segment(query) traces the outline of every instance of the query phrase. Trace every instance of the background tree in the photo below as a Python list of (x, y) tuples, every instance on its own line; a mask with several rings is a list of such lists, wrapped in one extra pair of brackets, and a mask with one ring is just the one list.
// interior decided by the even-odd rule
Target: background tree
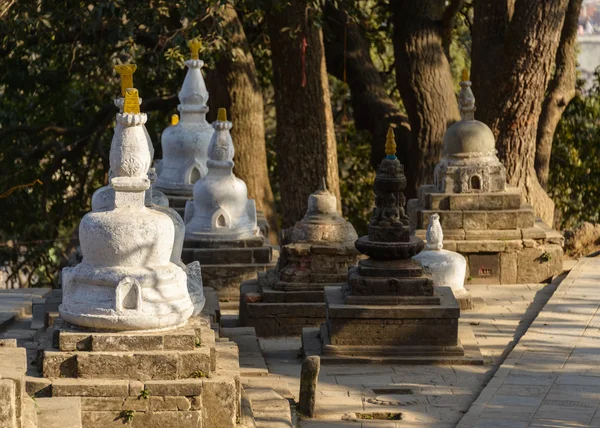
[(319, 10), (310, 0), (291, 0), (285, 3), (272, 1), (267, 12), (267, 23), (270, 41), (277, 126), (275, 141), (280, 182), (282, 227), (289, 227), (302, 218), (306, 211), (307, 197), (318, 188), (322, 178), (326, 179), (329, 190), (340, 200), (338, 167), (335, 135), (324, 52), (322, 31), (318, 24)]

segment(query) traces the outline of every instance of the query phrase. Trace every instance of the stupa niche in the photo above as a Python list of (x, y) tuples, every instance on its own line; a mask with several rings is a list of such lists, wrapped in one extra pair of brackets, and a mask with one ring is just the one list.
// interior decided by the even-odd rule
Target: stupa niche
[(497, 157), (493, 133), (487, 125), (474, 119), (475, 100), (467, 73), (464, 73), (458, 98), (462, 120), (449, 127), (444, 137), (443, 157), (435, 169), (434, 184), (421, 186), (418, 191), (418, 199), (410, 200), (407, 206), (411, 221), (411, 228), (416, 236), (424, 239), (428, 220), (436, 212), (444, 229), (444, 249), (458, 252), (467, 258), (467, 269), (466, 278), (472, 283), (540, 283), (562, 271), (563, 237), (536, 217), (532, 206), (523, 203), (520, 189), (506, 183), (506, 169)]
[(217, 120), (213, 123), (214, 131), (208, 150), (207, 174), (194, 184), (193, 200), (186, 202), (185, 217), (186, 230), (183, 257), (184, 262), (199, 261), (202, 266), (202, 276), (205, 286), (216, 288), (221, 299), (238, 301), (239, 297), (239, 285), (241, 281), (255, 277), (257, 271), (264, 270), (274, 266), (273, 248), (267, 244), (257, 224), (257, 213), (254, 200), (248, 199), (246, 184), (234, 175), (233, 170), (234, 147), (230, 132), (233, 124), (227, 120), (225, 109), (219, 109)]
[(175, 233), (173, 221), (168, 215), (145, 206), (145, 193), (151, 185), (146, 175), (151, 163), (151, 154), (148, 148), (148, 139), (143, 126), (148, 118), (139, 111), (139, 99), (136, 89), (129, 88), (125, 94), (123, 112), (117, 114), (117, 124), (110, 149), (110, 164), (112, 176), (110, 184), (114, 191), (113, 208), (102, 211), (93, 211), (85, 215), (80, 223), (79, 232), (83, 261), (75, 267), (63, 269), (63, 302), (58, 310), (62, 318), (74, 325), (98, 329), (121, 330), (147, 330), (174, 327), (184, 324), (194, 310), (188, 293), (186, 274), (182, 268), (171, 261)]
[(258, 273), (258, 279), (244, 282), (241, 287), (240, 310), (240, 322), (246, 326), (253, 326), (259, 336), (298, 335), (306, 325), (320, 325), (325, 319), (324, 290), (326, 286), (341, 285), (346, 279), (348, 268), (356, 263), (359, 254), (354, 245), (357, 235), (352, 225), (341, 216), (337, 209), (337, 198), (328, 190), (323, 179), (322, 187), (309, 196), (307, 214), (282, 236), (281, 255), (276, 269)]
[(184, 62), (188, 70), (179, 94), (180, 103), (178, 107), (180, 118), (175, 118), (170, 126), (165, 129), (161, 138), (163, 154), (163, 158), (158, 165), (158, 177), (154, 187), (162, 191), (169, 196), (178, 196), (191, 197), (194, 183), (207, 173), (206, 164), (208, 146), (214, 130), (206, 120), (206, 114), (209, 110), (207, 103), (209, 96), (201, 70), (204, 64), (199, 58), (199, 51), (201, 47), (201, 42), (195, 38), (189, 42), (191, 53), (190, 59)]
[(423, 240), (410, 235), (408, 219), (404, 211), (402, 190), (407, 186), (403, 166), (396, 156), (393, 132), (389, 131), (386, 146), (386, 156), (378, 167), (374, 185), (375, 205), (368, 227), (368, 235), (357, 239), (354, 246), (369, 258), (358, 261), (358, 266), (349, 269), (347, 281), (340, 287), (328, 287), (325, 291), (326, 321), (320, 328), (304, 328), (302, 334), (303, 349), (306, 355), (322, 353), (321, 364), (383, 362), (393, 364), (413, 363), (418, 360), (420, 364), (482, 364), (482, 358), (476, 347), (464, 345), (463, 340), (474, 342), (474, 337), (469, 329), (459, 328), (460, 309), (449, 287), (434, 287), (432, 279), (424, 273), (422, 266), (411, 258), (424, 248)]

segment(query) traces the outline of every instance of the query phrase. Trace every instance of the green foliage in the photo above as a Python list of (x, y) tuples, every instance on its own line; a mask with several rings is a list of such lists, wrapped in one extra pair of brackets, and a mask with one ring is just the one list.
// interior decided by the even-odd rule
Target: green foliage
[(575, 97), (567, 107), (557, 127), (553, 142), (549, 179), (549, 193), (555, 202), (557, 215), (561, 229), (574, 227), (584, 221), (600, 223), (600, 83), (600, 68), (595, 73), (593, 86), (587, 90), (581, 90), (583, 82), (579, 84), (581, 92)]
[(119, 82), (113, 67), (117, 63), (134, 62), (139, 66), (133, 80), (145, 102), (153, 101), (154, 106), (143, 109), (150, 114), (147, 126), (160, 158), (159, 135), (177, 103), (175, 96), (184, 75), (182, 60), (188, 55), (186, 40), (201, 35), (204, 43), (204, 56), (210, 68), (227, 47), (218, 1), (198, 0), (187, 2), (153, 1), (150, 8), (148, 2), (126, 2), (122, 0), (105, 0), (90, 2), (49, 0), (42, 2), (15, 2), (0, 22), (0, 160), (2, 167), (0, 178), (0, 193), (17, 186), (39, 179), (44, 185), (19, 190), (0, 200), (0, 211), (5, 214), (0, 230), (0, 239), (11, 244), (0, 248), (0, 259), (18, 265), (37, 266), (35, 271), (25, 272), (28, 276), (38, 275), (41, 283), (54, 283), (58, 267), (72, 247), (73, 234), (83, 214), (89, 210), (92, 192), (107, 182), (108, 157), (116, 108), (112, 100), (119, 95)]
[(133, 410), (123, 410), (120, 415), (120, 418), (123, 419), (123, 423), (131, 423), (133, 420), (135, 413), (135, 411)]
[(195, 371), (191, 373), (190, 378), (205, 378), (209, 377), (207, 373), (201, 370), (195, 370)]
[(138, 399), (148, 399), (148, 398), (150, 395), (149, 389), (145, 388), (141, 390), (139, 396), (138, 394)]

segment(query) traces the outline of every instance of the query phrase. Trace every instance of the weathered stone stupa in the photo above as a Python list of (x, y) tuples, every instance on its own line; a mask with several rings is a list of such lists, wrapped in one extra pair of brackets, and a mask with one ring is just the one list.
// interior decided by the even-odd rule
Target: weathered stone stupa
[(243, 326), (254, 326), (258, 336), (300, 335), (303, 328), (309, 325), (320, 325), (325, 319), (324, 286), (339, 286), (346, 280), (348, 268), (356, 263), (359, 254), (354, 245), (357, 235), (352, 225), (341, 216), (337, 209), (337, 201), (334, 195), (328, 191), (323, 180), (322, 188), (309, 196), (307, 212), (303, 219), (297, 222), (282, 244), (280, 257), (276, 269), (258, 273), (258, 279), (244, 282), (241, 287), (240, 310), (240, 321)]
[(432, 279), (424, 274), (422, 266), (411, 258), (424, 248), (423, 240), (410, 235), (409, 220), (404, 211), (404, 197), (401, 191), (407, 186), (403, 166), (396, 157), (393, 133), (390, 129), (386, 146), (386, 157), (378, 167), (374, 187), (376, 205), (368, 225), (369, 235), (358, 238), (355, 243), (357, 249), (370, 258), (359, 261), (358, 266), (350, 268), (347, 283), (340, 287), (330, 287), (325, 290), (327, 311), (326, 322), (320, 329), (306, 327), (303, 331), (303, 348), (306, 355), (322, 352), (321, 362), (325, 363), (346, 362), (363, 363), (377, 361), (384, 361), (392, 363), (435, 363), (468, 364), (481, 362), (480, 355), (474, 356), (467, 351), (459, 339), (459, 324), (460, 309), (449, 287), (434, 287)]
[(408, 211), (415, 236), (423, 238), (429, 217), (434, 213), (438, 213), (444, 230), (444, 248), (461, 253), (467, 258), (467, 280), (473, 283), (539, 283), (562, 271), (563, 237), (536, 217), (532, 206), (522, 203), (521, 190), (507, 184), (505, 167), (496, 156), (495, 139), (488, 125), (474, 119), (475, 99), (471, 90), (471, 83), (466, 72), (463, 77), (459, 99), (462, 120), (449, 127), (444, 137), (443, 157), (435, 169), (434, 184), (421, 186), (418, 192), (418, 198), (408, 202)]
[(209, 97), (201, 70), (204, 64), (199, 58), (199, 51), (201, 47), (201, 42), (195, 38), (188, 43), (191, 50), (191, 58), (184, 63), (189, 68), (179, 94), (180, 103), (178, 107), (181, 116), (179, 121), (176, 115), (171, 125), (165, 129), (162, 135), (162, 143), (163, 157), (158, 166), (158, 177), (154, 185), (156, 189), (163, 191), (172, 200), (171, 205), (177, 205), (176, 197), (183, 197), (184, 202), (191, 197), (194, 183), (207, 173), (206, 164), (208, 146), (214, 130), (206, 120), (206, 114), (209, 109), (206, 104)]
[(207, 174), (194, 184), (193, 200), (187, 202), (185, 210), (186, 237), (182, 257), (184, 262), (199, 261), (202, 266), (203, 285), (215, 288), (221, 300), (232, 300), (237, 303), (239, 299), (239, 286), (242, 281), (255, 277), (257, 271), (262, 271), (274, 267), (273, 247), (267, 244), (258, 227), (256, 209), (254, 200), (248, 199), (246, 184), (234, 175), (233, 170), (234, 147), (230, 133), (233, 124), (227, 120), (225, 109), (219, 109), (218, 118), (213, 124), (215, 130), (208, 149)]
[(124, 113), (117, 113), (117, 124), (110, 151), (111, 185), (114, 191), (113, 205), (111, 210), (89, 212), (81, 221), (79, 231), (83, 261), (73, 268), (64, 268), (63, 273), (63, 302), (59, 310), (61, 317), (73, 325), (98, 329), (123, 330), (162, 329), (182, 325), (194, 311), (187, 289), (187, 278), (182, 268), (171, 262), (175, 234), (173, 221), (168, 215), (145, 207), (145, 193), (151, 185), (146, 175), (151, 161), (147, 135), (143, 127), (147, 117), (139, 111), (139, 98), (135, 89), (127, 89), (124, 102)]

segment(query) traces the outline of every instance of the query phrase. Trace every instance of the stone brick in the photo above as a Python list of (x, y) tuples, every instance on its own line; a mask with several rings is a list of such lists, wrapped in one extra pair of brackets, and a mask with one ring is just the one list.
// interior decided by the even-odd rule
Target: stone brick
[(463, 210), (476, 210), (480, 208), (481, 195), (471, 194), (453, 194), (448, 196), (448, 206), (450, 210), (462, 211)]
[(536, 243), (535, 240), (531, 239), (523, 239), (522, 241), (524, 249), (525, 248), (531, 248), (535, 247)]
[(62, 396), (66, 397), (70, 396), (91, 397), (125, 397), (129, 395), (129, 382), (125, 380), (86, 379), (54, 379), (52, 382), (52, 396)]
[(145, 386), (151, 396), (200, 396), (202, 393), (204, 379), (197, 379), (164, 380), (154, 380), (145, 382)]
[[(517, 275), (517, 281), (520, 283), (540, 283), (550, 278), (562, 270), (562, 258), (563, 254), (561, 246), (556, 245), (550, 245), (546, 246), (533, 248), (525, 248), (519, 254), (517, 261), (518, 268)], [(546, 260), (544, 254), (550, 259)]]
[(0, 348), (16, 348), (17, 346), (17, 340), (13, 338), (9, 339), (0, 339)]
[(504, 251), (505, 245), (504, 241), (457, 241), (457, 252), (462, 253), (470, 253), (493, 252), (499, 252)]
[(512, 210), (508, 211), (487, 212), (487, 229), (495, 229), (499, 230), (510, 229), (517, 229), (517, 212)]
[(167, 334), (164, 335), (164, 350), (191, 350), (195, 349), (196, 335), (194, 330), (190, 330), (183, 332), (179, 333)]
[[(444, 229), (463, 229), (463, 211), (445, 211), (440, 213), (440, 220), (441, 224)], [(428, 217), (427, 220), (424, 224), (424, 228), (426, 228), (430, 219)]]
[(105, 352), (79, 353), (77, 357), (77, 361), (78, 377), (84, 378), (134, 379), (138, 380), (161, 379), (177, 379), (178, 353), (174, 351), (168, 352), (164, 351), (159, 353), (115, 353)]
[(500, 282), (503, 284), (517, 284), (517, 269), (518, 271), (517, 263), (518, 253), (514, 252), (505, 252), (500, 254)]
[(91, 337), (89, 333), (77, 333), (57, 330), (59, 341), (59, 349), (64, 352), (81, 351), (91, 351)]
[(530, 228), (534, 226), (535, 222), (535, 214), (533, 208), (528, 209), (522, 209), (518, 211), (517, 216), (517, 227), (522, 229), (526, 228)]
[(140, 381), (135, 380), (131, 380), (130, 382), (129, 380), (129, 396), (136, 397), (138, 397), (145, 388), (144, 383)]
[(203, 383), (202, 404), (203, 427), (220, 427), (224, 428), (235, 427), (236, 423), (236, 415), (238, 406), (235, 381), (230, 377), (222, 377), (206, 378)]
[(146, 411), (149, 409), (149, 401), (148, 399), (132, 397), (82, 397), (81, 400), (82, 411), (110, 411), (123, 410)]
[[(82, 413), (82, 423), (85, 428), (123, 428), (123, 426), (134, 428), (169, 428), (173, 427), (182, 428), (197, 428), (202, 426), (202, 413), (199, 411), (179, 411), (175, 412), (171, 411), (153, 412), (135, 412), (131, 421), (126, 426), (121, 412), (117, 411), (90, 411)], [(230, 426), (223, 426), (223, 428), (227, 428)]]
[[(464, 229), (447, 229), (443, 231), (444, 237), (444, 239), (453, 240), (464, 240), (466, 235), (466, 233)], [(425, 235), (422, 239), (426, 240), (426, 239)]]
[(508, 252), (513, 252), (521, 250), (523, 247), (523, 242), (520, 238), (515, 240), (509, 240), (505, 242), (506, 248), (505, 246), (505, 251)]
[(38, 377), (25, 376), (25, 386), (27, 394), (32, 397), (47, 397), (52, 395), (52, 382), (50, 379)]
[(179, 363), (178, 370), (179, 378), (189, 378), (194, 376), (194, 373), (205, 373), (207, 376), (211, 371), (212, 364), (211, 361), (210, 348), (199, 348), (195, 351), (179, 352)]
[(121, 333), (119, 334), (96, 334), (92, 335), (92, 351), (107, 352), (130, 351), (157, 351), (163, 349), (163, 335), (153, 335), (125, 334)]
[(192, 396), (188, 397), (190, 404), (191, 405), (190, 410), (201, 410), (202, 406), (202, 397), (198, 395), (196, 396)]
[(524, 228), (521, 230), (523, 239), (544, 239), (546, 236), (546, 232), (541, 228), (537, 226), (529, 228)]
[(77, 377), (77, 358), (74, 354), (63, 352), (49, 351), (45, 349), (43, 356), (43, 373), (44, 377), (50, 378), (73, 377)]
[(0, 379), (0, 426), (10, 428), (17, 427), (17, 398), (16, 383), (10, 379)]
[(491, 230), (467, 230), (465, 240), (474, 240), (478, 241), (487, 240), (513, 240), (521, 238), (521, 233), (518, 229), (496, 230)]
[(148, 396), (149, 409), (152, 411), (187, 411), (191, 409), (191, 405), (189, 400), (185, 397), (181, 396)]
[(445, 249), (448, 251), (457, 251), (457, 242), (452, 240), (453, 241), (445, 241), (443, 242), (444, 248)]
[(487, 211), (463, 211), (463, 225), (465, 230), (481, 230), (487, 228)]

